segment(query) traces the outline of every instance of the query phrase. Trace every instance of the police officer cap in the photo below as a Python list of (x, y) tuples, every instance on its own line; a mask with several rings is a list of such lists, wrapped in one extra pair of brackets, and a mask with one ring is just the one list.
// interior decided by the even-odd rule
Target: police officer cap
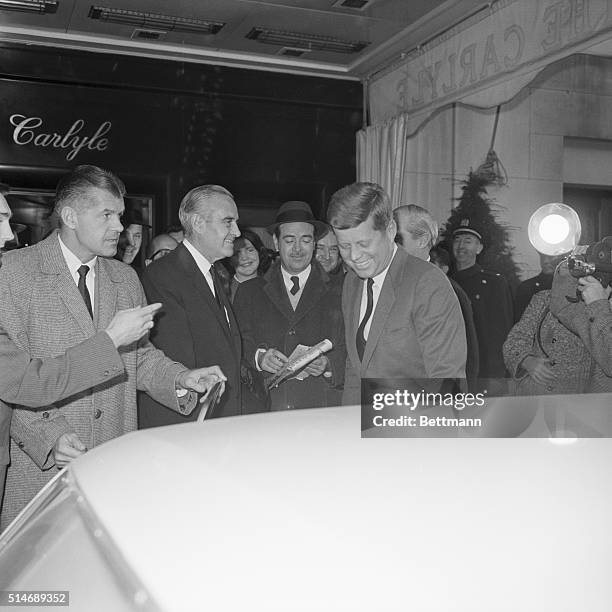
[(483, 232), (481, 227), (470, 219), (466, 217), (461, 219), (459, 225), (453, 232), (453, 237), (457, 235), (464, 234), (469, 234), (475, 236), (483, 243)]

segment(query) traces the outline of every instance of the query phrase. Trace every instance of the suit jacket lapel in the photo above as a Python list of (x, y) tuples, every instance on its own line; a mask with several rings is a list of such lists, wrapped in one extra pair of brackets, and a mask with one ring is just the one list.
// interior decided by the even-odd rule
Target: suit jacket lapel
[(345, 278), (346, 288), (345, 292), (347, 301), (346, 308), (347, 316), (345, 322), (346, 327), (347, 351), (352, 364), (357, 366), (360, 362), (356, 346), (356, 336), (359, 323), (360, 306), (363, 288), (363, 282), (350, 270)]
[[(226, 335), (231, 345), (233, 343), (230, 330), (224, 315), (221, 311), (211, 290), (204, 276), (200, 270), (192, 256), (184, 245), (180, 244), (176, 249), (178, 259), (195, 290), (197, 295), (199, 295), (203, 303), (203, 306), (208, 308), (217, 319), (219, 324)], [(222, 301), (224, 296), (220, 296)]]
[(275, 263), (265, 275), (266, 283), (263, 290), (271, 302), (287, 320), (292, 321), (294, 317), (295, 313), (291, 305), (283, 279), (280, 267), (280, 263)]
[(83, 333), (86, 338), (96, 334), (94, 324), (76, 284), (70, 273), (59, 244), (57, 231), (39, 244), (41, 256), (41, 271), (45, 274), (53, 277), (50, 281), (49, 288), (55, 291)]
[(233, 348), (237, 355), (240, 356), (242, 351), (242, 343), (237, 320), (234, 314), (232, 306), (229, 297), (226, 292), (221, 289), (219, 296), (222, 304), (224, 305), (229, 321), (229, 329), (227, 329), (227, 322), (226, 320), (224, 329), (226, 330), (233, 340)]
[(376, 347), (394, 304), (396, 297), (394, 287), (398, 283), (403, 259), (403, 253), (399, 247), (391, 263), (383, 284), (373, 316), (364, 352), (362, 364), (362, 371), (365, 371)]
[(325, 272), (319, 267), (317, 263), (313, 261), (311, 271), (303, 290), (296, 309), (293, 313), (292, 323), (295, 324), (309, 313), (312, 309), (316, 307), (328, 289), (329, 278)]
[(118, 293), (117, 283), (121, 281), (113, 275), (111, 268), (105, 259), (98, 257), (96, 265), (96, 292), (94, 318), (98, 330), (105, 329), (108, 325), (116, 313), (116, 305)]

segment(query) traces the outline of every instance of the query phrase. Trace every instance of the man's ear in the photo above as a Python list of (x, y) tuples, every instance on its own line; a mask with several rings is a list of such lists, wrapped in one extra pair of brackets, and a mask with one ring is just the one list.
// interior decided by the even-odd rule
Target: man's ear
[(202, 233), (202, 227), (205, 223), (205, 219), (203, 215), (197, 214), (195, 214), (192, 219), (192, 226), (196, 233)]
[(397, 225), (394, 219), (391, 219), (386, 231), (391, 240), (391, 241), (395, 241), (395, 239), (397, 232)]
[(60, 214), (61, 219), (63, 224), (71, 229), (75, 229), (78, 225), (77, 213), (75, 209), (69, 206), (66, 206), (61, 209)]
[(278, 239), (275, 233), (273, 236), (273, 242), (275, 250), (277, 251), (279, 250), (279, 246)]
[(483, 244), (481, 243), (480, 242), (478, 247), (477, 254), (478, 255), (482, 252), (483, 248)]
[(429, 247), (430, 237), (424, 234), (419, 237), (418, 243), (419, 247), (423, 249)]

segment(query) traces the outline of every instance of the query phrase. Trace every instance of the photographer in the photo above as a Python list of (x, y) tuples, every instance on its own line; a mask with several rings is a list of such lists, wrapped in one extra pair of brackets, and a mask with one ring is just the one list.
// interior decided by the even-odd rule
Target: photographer
[(515, 385), (515, 395), (525, 395), (581, 393), (587, 391), (591, 382), (592, 360), (587, 347), (578, 336), (563, 326), (550, 311), (551, 291), (547, 290), (535, 294), (520, 319), (511, 330), (503, 346), (503, 354), (506, 367), (513, 377)]
[(592, 372), (590, 388), (590, 392), (607, 392), (612, 391), (612, 311), (609, 299), (612, 289), (608, 286), (604, 287), (594, 276), (588, 276), (578, 279), (578, 290), (583, 300), (573, 303), (563, 299), (559, 295), (551, 304), (551, 308), (561, 323), (580, 337), (597, 365)]

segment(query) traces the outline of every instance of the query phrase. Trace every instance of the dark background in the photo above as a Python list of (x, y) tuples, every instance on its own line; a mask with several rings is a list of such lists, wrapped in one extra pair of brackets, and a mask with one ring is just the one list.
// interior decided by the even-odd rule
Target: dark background
[[(129, 194), (152, 197), (154, 234), (175, 220), (180, 199), (193, 186), (205, 183), (219, 183), (233, 192), (245, 224), (264, 225), (270, 221), (279, 204), (289, 199), (308, 200), (321, 218), (330, 195), (340, 187), (355, 180), (355, 133), (362, 125), (362, 87), (358, 82), (94, 53), (46, 49), (5, 43), (0, 45), (0, 180), (18, 189), (53, 190), (59, 177), (68, 169), (83, 163), (95, 164), (115, 172), (125, 181)], [(92, 136), (102, 122), (112, 121), (108, 148), (105, 152), (82, 150), (72, 162), (65, 159), (69, 149), (14, 144), (10, 116), (14, 114), (43, 118), (43, 124), (35, 133), (66, 133), (77, 118), (86, 121), (80, 135)]]

